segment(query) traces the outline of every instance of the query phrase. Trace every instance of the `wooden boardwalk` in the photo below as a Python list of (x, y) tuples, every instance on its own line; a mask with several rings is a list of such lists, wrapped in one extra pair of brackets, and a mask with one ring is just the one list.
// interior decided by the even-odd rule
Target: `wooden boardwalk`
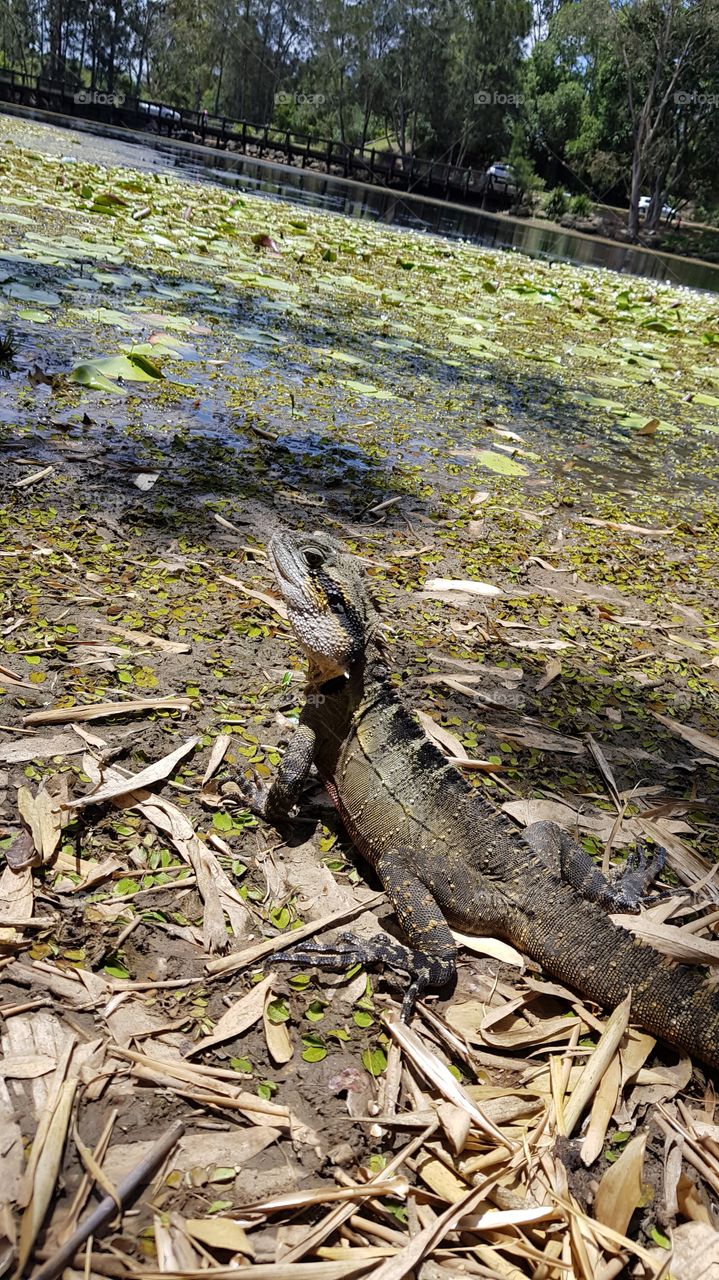
[(493, 189), (483, 170), (452, 165), (326, 139), (279, 130), (269, 125), (208, 114), (165, 104), (69, 86), (64, 82), (35, 77), (0, 67), (0, 101), (107, 124), (172, 136), (176, 139), (283, 164), (402, 191), (453, 199), (466, 204), (491, 208), (507, 207), (512, 201), (505, 193)]

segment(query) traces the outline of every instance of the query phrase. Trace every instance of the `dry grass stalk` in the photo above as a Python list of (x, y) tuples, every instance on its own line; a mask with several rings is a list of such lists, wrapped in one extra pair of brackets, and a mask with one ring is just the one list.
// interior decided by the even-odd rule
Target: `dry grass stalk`
[(223, 957), (206, 962), (206, 972), (214, 977), (253, 965), (260, 959), (286, 948), (290, 937), (293, 945), (302, 940), (319, 932), (334, 928), (355, 918), (384, 900), (384, 894), (378, 893), (348, 909), (344, 912), (331, 914), (310, 922), (293, 931), (290, 935), (284, 934)]
[(152, 786), (155, 782), (166, 779), (174, 770), (176, 765), (192, 751), (200, 740), (199, 736), (193, 736), (173, 751), (147, 767), (137, 774), (122, 778), (116, 776), (99, 789), (72, 802), (70, 808), (78, 808), (103, 803), (108, 800)]
[(604, 1074), (613, 1058), (628, 1027), (631, 1008), (631, 998), (629, 995), (615, 1010), (607, 1021), (605, 1029), (570, 1098), (564, 1110), (565, 1134), (571, 1135), (586, 1108), (597, 1089)]
[(23, 724), (30, 725), (53, 723), (67, 723), (75, 721), (88, 721), (158, 710), (188, 710), (192, 704), (191, 698), (181, 697), (150, 698), (101, 703), (85, 706), (60, 707), (31, 713), (23, 718)]
[(405, 1024), (387, 1020), (386, 1024), (391, 1036), (398, 1042), (413, 1064), (439, 1091), (448, 1101), (465, 1110), (480, 1130), (482, 1132), (510, 1150), (514, 1150), (514, 1145), (492, 1122), (488, 1120), (448, 1069), (433, 1055), (429, 1053), (418, 1035)]
[(22, 1280), (36, 1239), (53, 1196), (62, 1161), (63, 1150), (69, 1127), (73, 1103), (77, 1086), (77, 1079), (66, 1080), (60, 1084), (55, 1097), (48, 1108), (46, 1123), (38, 1132), (33, 1146), (32, 1161), (26, 1173), (32, 1177), (32, 1190), (20, 1227), (16, 1279)]

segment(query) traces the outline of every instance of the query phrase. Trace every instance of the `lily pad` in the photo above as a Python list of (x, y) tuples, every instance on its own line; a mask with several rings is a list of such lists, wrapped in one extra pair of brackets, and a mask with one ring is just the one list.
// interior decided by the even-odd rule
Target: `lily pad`
[(500, 475), (509, 476), (524, 476), (528, 474), (527, 468), (510, 456), (497, 453), (490, 449), (484, 449), (477, 452), (475, 459), (478, 464)]

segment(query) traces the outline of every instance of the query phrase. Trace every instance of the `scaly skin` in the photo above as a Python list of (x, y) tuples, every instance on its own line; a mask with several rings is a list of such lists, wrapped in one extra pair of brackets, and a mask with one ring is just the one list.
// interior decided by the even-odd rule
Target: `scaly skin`
[(409, 971), (412, 981), (404, 1009), (407, 1013), (416, 994), (428, 985), (443, 985), (456, 973), (456, 947), (449, 925), (465, 933), (499, 935), (539, 962), (546, 971), (602, 1005), (613, 1007), (631, 993), (633, 1018), (653, 1034), (719, 1068), (719, 998), (696, 968), (674, 964), (612, 923), (595, 902), (637, 905), (604, 879), (591, 861), (558, 828), (554, 829), (561, 873), (545, 856), (552, 824), (537, 824), (536, 852), (508, 820), (473, 789), (432, 744), (397, 696), (375, 636), (375, 615), (356, 562), (325, 536), (279, 534), (270, 543), (270, 553), (292, 623), (310, 658), (310, 688), (296, 742), (290, 744), (278, 778), (266, 794), (256, 793), (256, 808), (272, 820), (284, 816), (295, 802), (313, 761), (359, 852), (376, 868), (413, 950), (409, 951), (388, 939), (365, 946), (348, 936), (330, 948), (303, 946), (291, 953), (295, 959), (342, 963), (357, 959), (384, 959)]

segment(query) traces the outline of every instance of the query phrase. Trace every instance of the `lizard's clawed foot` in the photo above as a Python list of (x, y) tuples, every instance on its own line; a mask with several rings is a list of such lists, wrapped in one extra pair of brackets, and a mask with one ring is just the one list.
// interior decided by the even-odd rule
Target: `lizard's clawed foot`
[(611, 884), (611, 905), (613, 910), (636, 912), (643, 906), (648, 906), (665, 898), (675, 891), (669, 890), (661, 890), (654, 894), (649, 894), (649, 890), (664, 867), (666, 860), (666, 850), (662, 847), (657, 847), (656, 853), (648, 860), (648, 847), (644, 842), (638, 841), (634, 852), (630, 853), (621, 872)]
[(342, 970), (357, 964), (370, 967), (380, 963), (399, 973), (408, 974), (410, 983), (403, 997), (401, 1015), (403, 1021), (408, 1021), (413, 1012), (416, 1001), (427, 987), (444, 987), (455, 975), (455, 966), (453, 962), (441, 960), (410, 949), (384, 933), (372, 938), (363, 938), (351, 933), (341, 933), (335, 942), (324, 943), (309, 941), (301, 943), (286, 952), (279, 952), (272, 958), (276, 961), (313, 965), (323, 969)]
[(240, 776), (235, 783), (239, 796), (250, 812), (259, 817), (263, 818), (267, 817), (268, 800), (270, 787), (255, 777), (251, 780)]

